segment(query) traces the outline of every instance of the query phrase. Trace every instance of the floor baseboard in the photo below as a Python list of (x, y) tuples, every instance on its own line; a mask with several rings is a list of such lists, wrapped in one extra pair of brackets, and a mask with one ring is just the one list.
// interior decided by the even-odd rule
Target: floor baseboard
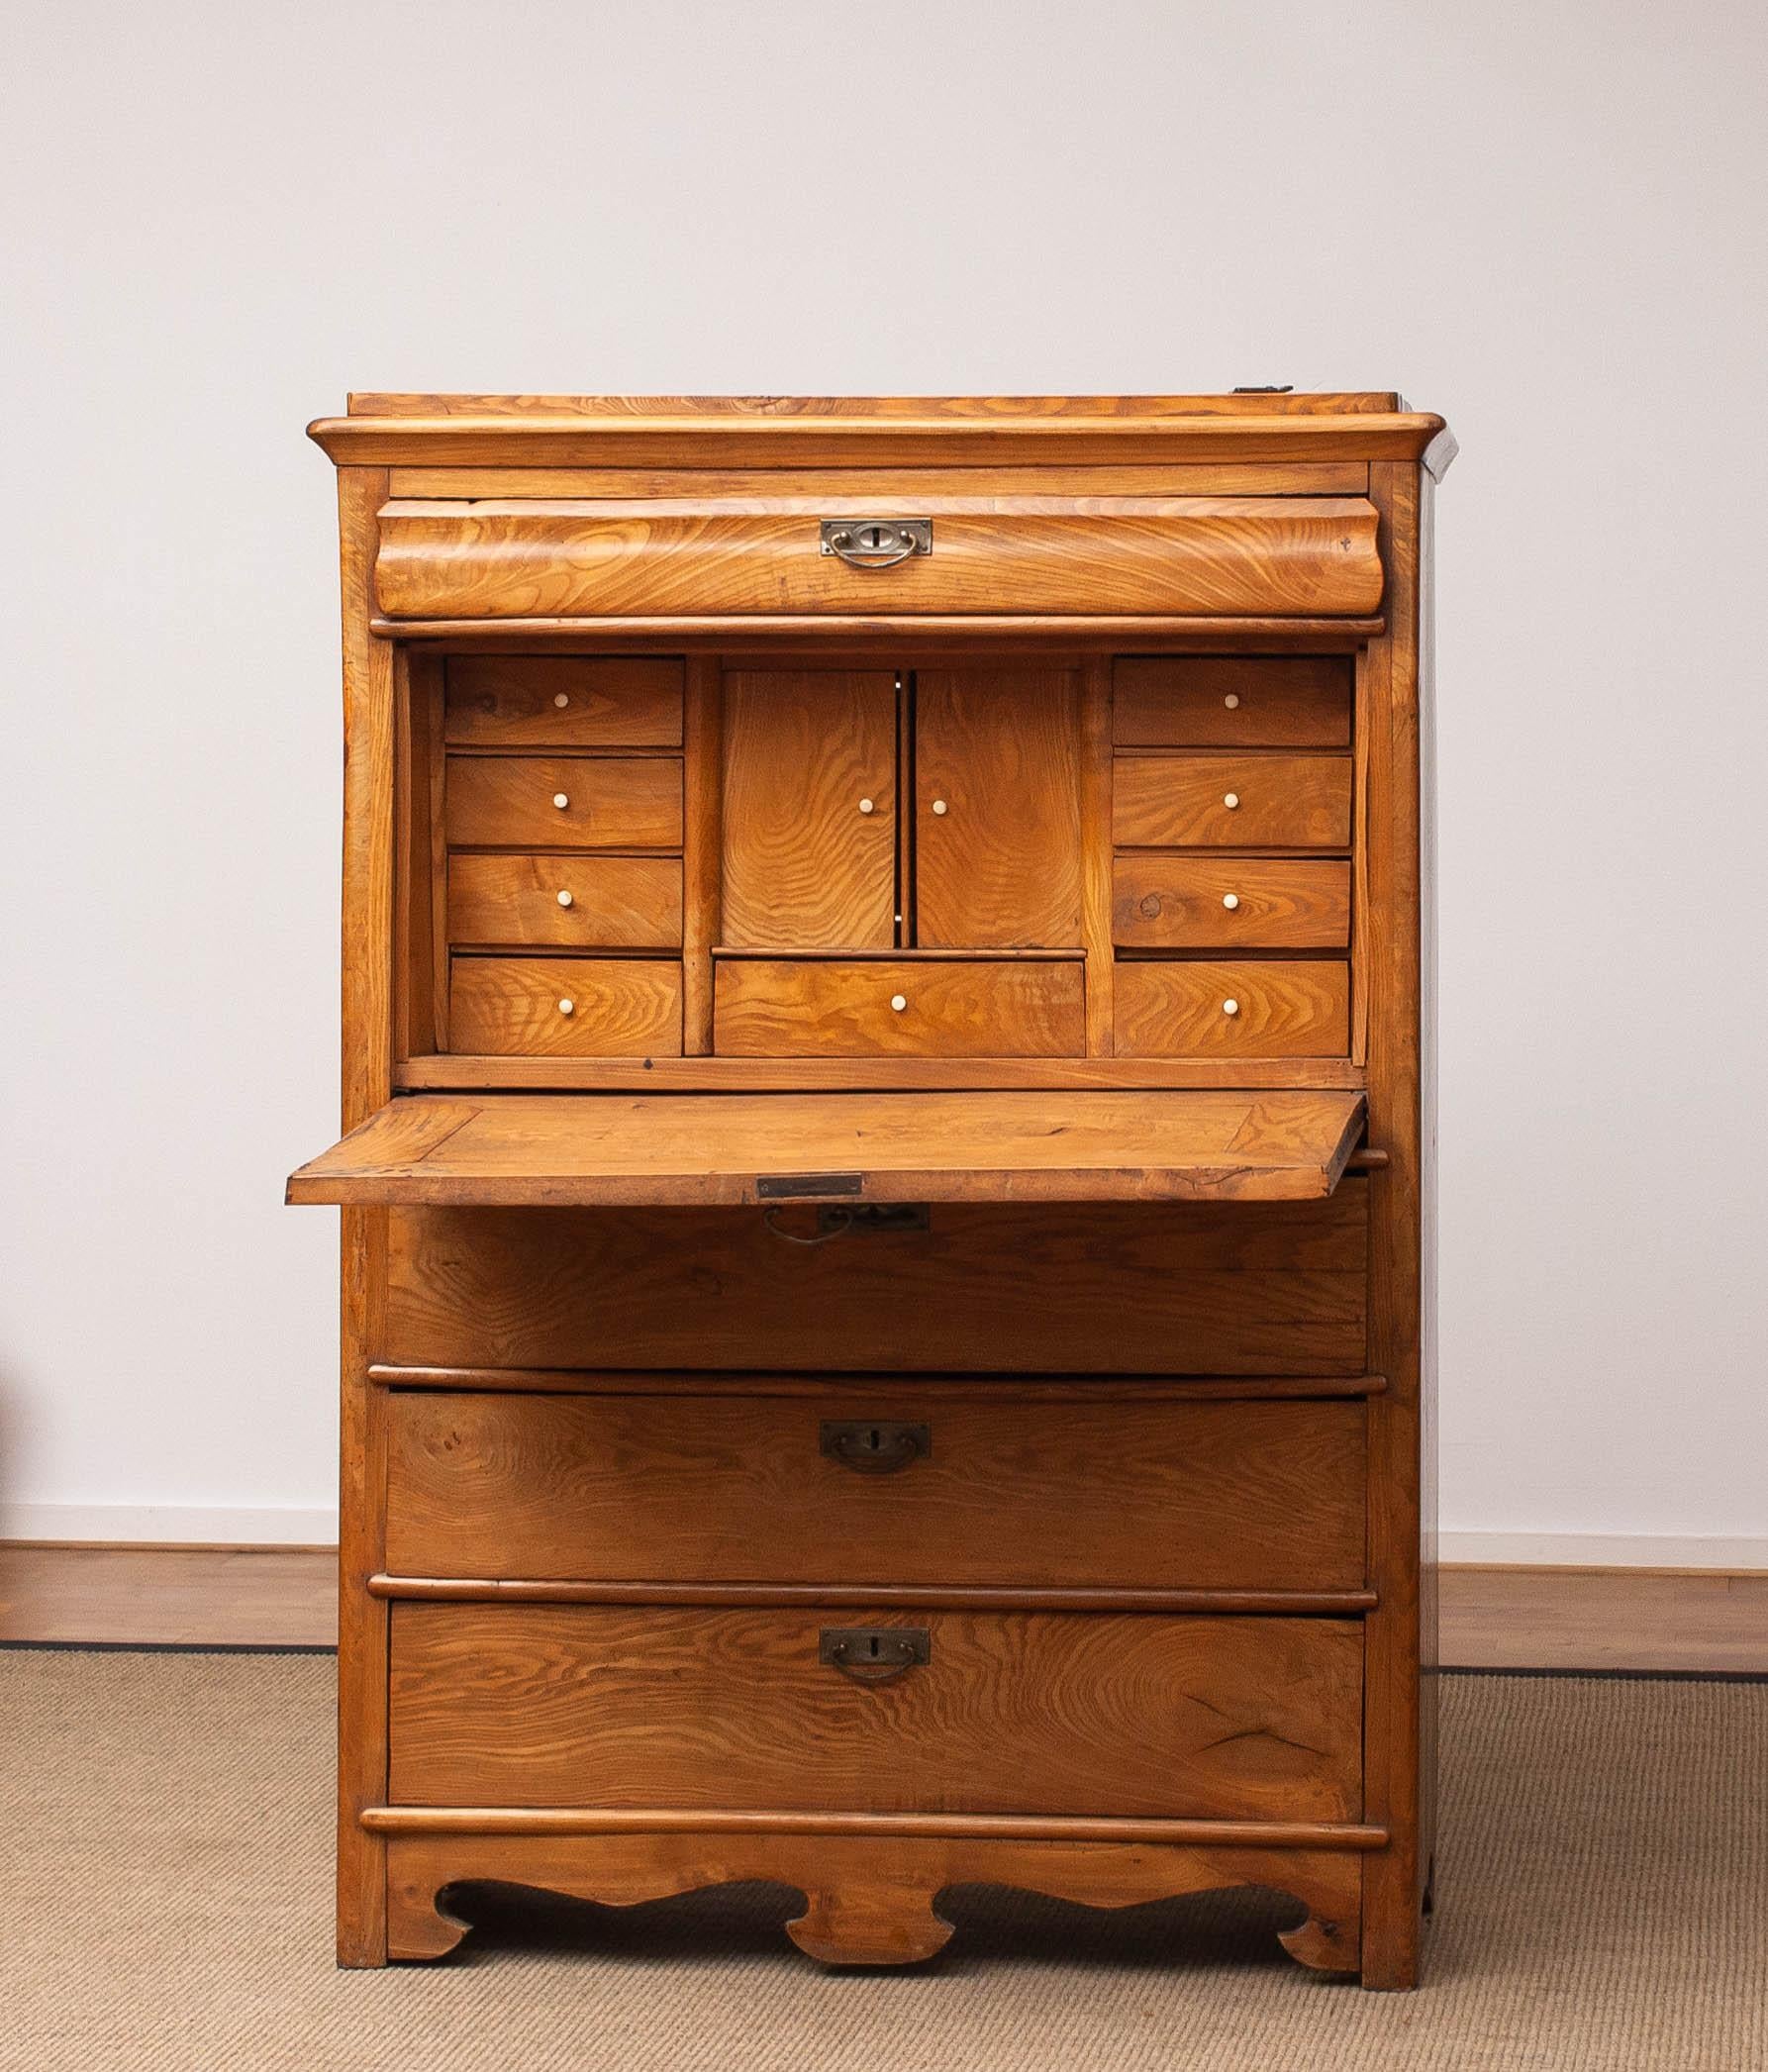
[[(1768, 1572), (1675, 1568), (1467, 1564), (1440, 1569), (1441, 1656), (1444, 1667), (1630, 1671), (1696, 1674), (1768, 1674)], [(13, 1542), (0, 1545), (0, 1641), (158, 1646), (325, 1646), (336, 1641), (336, 1552), (329, 1548)]]

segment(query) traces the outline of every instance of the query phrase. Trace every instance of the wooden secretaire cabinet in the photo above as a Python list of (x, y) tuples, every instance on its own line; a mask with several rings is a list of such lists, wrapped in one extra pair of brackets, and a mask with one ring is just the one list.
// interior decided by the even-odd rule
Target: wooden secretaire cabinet
[(620, 1904), (748, 1877), (803, 1889), (793, 1939), (829, 1963), (903, 1963), (942, 1945), (935, 1896), (957, 1881), (1016, 1884), (1105, 1907), (1242, 1882), (1293, 1894), (1306, 1917), (1282, 1938), (1306, 1965), (1410, 1986), (1430, 1875), (1432, 1604), (1428, 1511), (1431, 1136), (1424, 545), (1430, 484), (1453, 448), (1440, 423), (1381, 394), (1211, 398), (816, 402), (365, 396), (313, 433), (340, 468), (345, 735), (344, 1137), (290, 1180), (290, 1199), (344, 1204), (340, 1949), (348, 1965), (441, 1955), (462, 1934), (444, 1889), (494, 1879)]

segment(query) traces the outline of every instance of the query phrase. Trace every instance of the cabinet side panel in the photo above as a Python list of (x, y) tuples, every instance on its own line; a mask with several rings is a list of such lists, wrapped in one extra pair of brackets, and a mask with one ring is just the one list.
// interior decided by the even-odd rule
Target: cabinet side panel
[(1370, 1407), (1370, 1575), (1381, 1602), (1366, 1624), (1365, 1817), (1391, 1830), (1390, 1845), (1365, 1857), (1362, 1976), (1367, 1987), (1408, 1988), (1418, 1981), (1424, 1861), (1419, 1833), (1423, 1729), (1420, 1689), (1422, 1486), (1421, 1239), (1424, 1148), (1421, 1097), (1421, 958), (1424, 917), (1421, 870), (1419, 644), (1420, 471), (1414, 464), (1384, 463), (1372, 467), (1372, 495), (1380, 510), (1389, 583), (1386, 636), (1370, 645), (1367, 673), (1367, 908), (1369, 1141), (1389, 1154), (1370, 1186), (1369, 1359), (1390, 1386)]
[[(386, 1276), (387, 1211), (346, 1209), (342, 1217), (338, 1916), (338, 1962), (349, 1967), (378, 1966), (386, 1959), (385, 1843), (359, 1826), (360, 1810), (384, 1800), (386, 1781), (387, 1616), (385, 1603), (369, 1595), (365, 1582), (382, 1564), (385, 1436), (383, 1399), (366, 1379), (381, 1333)], [(345, 468), (339, 476), (344, 727), (343, 921), (343, 1126), (347, 1132), (390, 1098), (394, 1041), (394, 660), (392, 647), (368, 632), (377, 512), (386, 495), (385, 471)]]

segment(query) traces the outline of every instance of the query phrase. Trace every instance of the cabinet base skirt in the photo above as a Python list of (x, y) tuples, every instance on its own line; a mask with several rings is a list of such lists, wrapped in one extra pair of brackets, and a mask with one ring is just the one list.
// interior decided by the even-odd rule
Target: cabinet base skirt
[(1355, 1974), (1361, 1963), (1361, 1891), (1364, 1854), (1356, 1848), (1275, 1848), (1130, 1842), (1041, 1841), (926, 1835), (814, 1833), (755, 1829), (580, 1833), (429, 1833), (387, 1836), (387, 1953), (392, 1959), (433, 1960), (453, 1950), (469, 1927), (443, 1905), (449, 1886), (478, 1881), (532, 1887), (620, 1907), (737, 1881), (772, 1881), (798, 1888), (806, 1896), (806, 1911), (785, 1925), (799, 1949), (830, 1966), (901, 1965), (931, 1958), (954, 1931), (934, 1909), (940, 1892), (961, 1883), (1019, 1887), (1104, 1909), (1243, 1884), (1290, 1893), (1309, 1910), (1305, 1921), (1279, 1937), (1292, 1956), (1315, 1971)]

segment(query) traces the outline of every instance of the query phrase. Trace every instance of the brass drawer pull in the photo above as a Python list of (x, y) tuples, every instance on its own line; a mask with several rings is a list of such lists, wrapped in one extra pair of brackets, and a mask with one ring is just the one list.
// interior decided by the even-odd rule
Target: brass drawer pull
[(862, 1474), (894, 1473), (931, 1454), (931, 1426), (926, 1423), (822, 1420), (820, 1427), (820, 1452)]
[(917, 555), (931, 555), (933, 548), (933, 523), (931, 519), (889, 521), (878, 519), (823, 520), (820, 525), (820, 552), (825, 556), (835, 555), (857, 569), (876, 570), (890, 567)]
[(857, 1682), (875, 1685), (893, 1681), (915, 1666), (931, 1661), (931, 1633), (928, 1628), (896, 1627), (877, 1628), (823, 1628), (820, 1635), (819, 1662), (835, 1667)]

